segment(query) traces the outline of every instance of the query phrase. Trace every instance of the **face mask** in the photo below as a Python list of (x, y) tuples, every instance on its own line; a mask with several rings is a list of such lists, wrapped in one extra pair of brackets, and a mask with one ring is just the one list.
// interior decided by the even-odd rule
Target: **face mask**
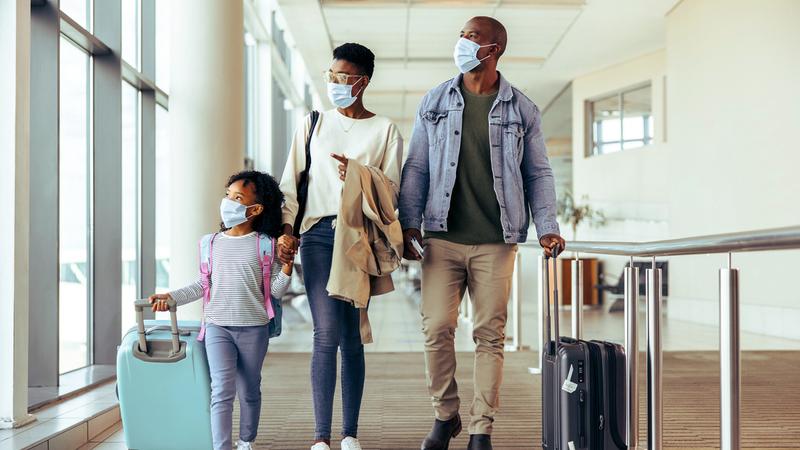
[(220, 216), (226, 228), (232, 228), (247, 221), (246, 210), (254, 205), (246, 206), (235, 201), (231, 200), (226, 197), (222, 199), (220, 206)]
[[(351, 95), (352, 89), (354, 85), (331, 83), (327, 83), (328, 97), (335, 106), (342, 108), (347, 108), (353, 104), (357, 100), (357, 96), (363, 88), (359, 90), (356, 96)], [(363, 79), (363, 77), (356, 82), (357, 83)]]
[(477, 54), (480, 48), (493, 46), (498, 44), (480, 45), (466, 38), (460, 38), (456, 43), (453, 55), (455, 64), (458, 67), (462, 74), (467, 73), (479, 65), (481, 61), (489, 58), (489, 54), (485, 58), (479, 59), (477, 58)]

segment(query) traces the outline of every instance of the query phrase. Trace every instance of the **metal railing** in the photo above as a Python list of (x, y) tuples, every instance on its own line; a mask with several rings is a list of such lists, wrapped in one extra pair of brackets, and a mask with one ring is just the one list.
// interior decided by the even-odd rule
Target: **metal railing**
[[(652, 257), (652, 268), (646, 270), (646, 284), (648, 416), (648, 450), (659, 450), (663, 448), (662, 435), (663, 413), (661, 309), (661, 269), (656, 268), (655, 257), (720, 253), (728, 253), (727, 266), (719, 270), (720, 325), (720, 354), (721, 450), (736, 450), (740, 449), (740, 352), (739, 279), (738, 270), (732, 267), (731, 253), (788, 249), (800, 249), (800, 226), (641, 243), (623, 242), (596, 242), (576, 241), (568, 243), (566, 251), (575, 252), (572, 264), (572, 321), (574, 338), (581, 338), (583, 296), (581, 291), (583, 263), (580, 259), (580, 253), (629, 256), (631, 263), (624, 272), (626, 379), (626, 441), (630, 450), (639, 449), (638, 422), (638, 348), (637, 333), (639, 268), (633, 265), (634, 257)], [(544, 334), (542, 318), (543, 303), (548, 297), (544, 290), (544, 259), (539, 256), (539, 349), (540, 365)], [(511, 319), (515, 322), (515, 334), (519, 334), (519, 292), (512, 292), (512, 299), (516, 299)]]

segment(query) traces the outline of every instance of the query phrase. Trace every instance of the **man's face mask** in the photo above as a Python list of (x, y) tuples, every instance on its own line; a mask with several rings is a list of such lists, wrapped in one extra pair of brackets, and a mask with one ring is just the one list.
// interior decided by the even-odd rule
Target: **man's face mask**
[(468, 39), (462, 37), (457, 42), (455, 46), (453, 55), (455, 64), (458, 67), (462, 74), (469, 72), (479, 65), (485, 59), (489, 58), (489, 54), (485, 58), (479, 59), (477, 58), (477, 54), (480, 48), (498, 45), (495, 43), (484, 45), (480, 45)]

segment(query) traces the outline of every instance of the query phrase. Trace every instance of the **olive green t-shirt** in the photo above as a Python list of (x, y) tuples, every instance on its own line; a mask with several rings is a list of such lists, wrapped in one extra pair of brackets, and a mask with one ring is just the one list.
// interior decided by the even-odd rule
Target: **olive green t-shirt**
[(488, 115), (497, 96), (496, 92), (490, 95), (478, 95), (470, 93), (461, 82), (461, 91), (464, 99), (463, 124), (461, 132), (461, 144), (455, 181), (448, 216), (448, 230), (444, 232), (426, 232), (427, 237), (438, 238), (459, 244), (472, 245), (504, 242), (502, 225), (500, 218), (500, 209), (494, 189), (494, 180), (491, 163)]

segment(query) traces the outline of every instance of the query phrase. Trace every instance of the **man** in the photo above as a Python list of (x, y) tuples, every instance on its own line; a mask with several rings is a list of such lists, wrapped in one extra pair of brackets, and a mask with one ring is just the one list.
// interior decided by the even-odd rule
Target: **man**
[[(507, 32), (501, 23), (489, 17), (474, 17), (464, 26), (454, 52), (455, 62), (462, 74), (429, 91), (420, 104), (401, 181), (400, 220), (404, 230), (405, 258), (422, 260), (422, 328), (424, 333), (427, 381), (436, 417), (432, 430), (422, 443), (422, 450), (447, 449), (451, 438), (461, 432), (460, 403), (454, 377), (456, 366), (454, 339), (459, 303), (467, 289), (474, 305), (473, 339), (476, 344), (473, 402), (470, 411), (469, 450), (491, 449), (492, 424), (499, 405), (498, 397), (502, 376), (507, 305), (518, 242), (526, 242), (530, 209), (541, 245), (549, 255), (555, 245), (564, 246), (556, 219), (556, 203), (553, 174), (548, 161), (541, 131), (541, 115), (536, 105), (506, 81), (497, 70), (498, 62), (506, 48)], [(421, 225), (425, 231), (424, 256), (413, 245), (422, 242)]]

